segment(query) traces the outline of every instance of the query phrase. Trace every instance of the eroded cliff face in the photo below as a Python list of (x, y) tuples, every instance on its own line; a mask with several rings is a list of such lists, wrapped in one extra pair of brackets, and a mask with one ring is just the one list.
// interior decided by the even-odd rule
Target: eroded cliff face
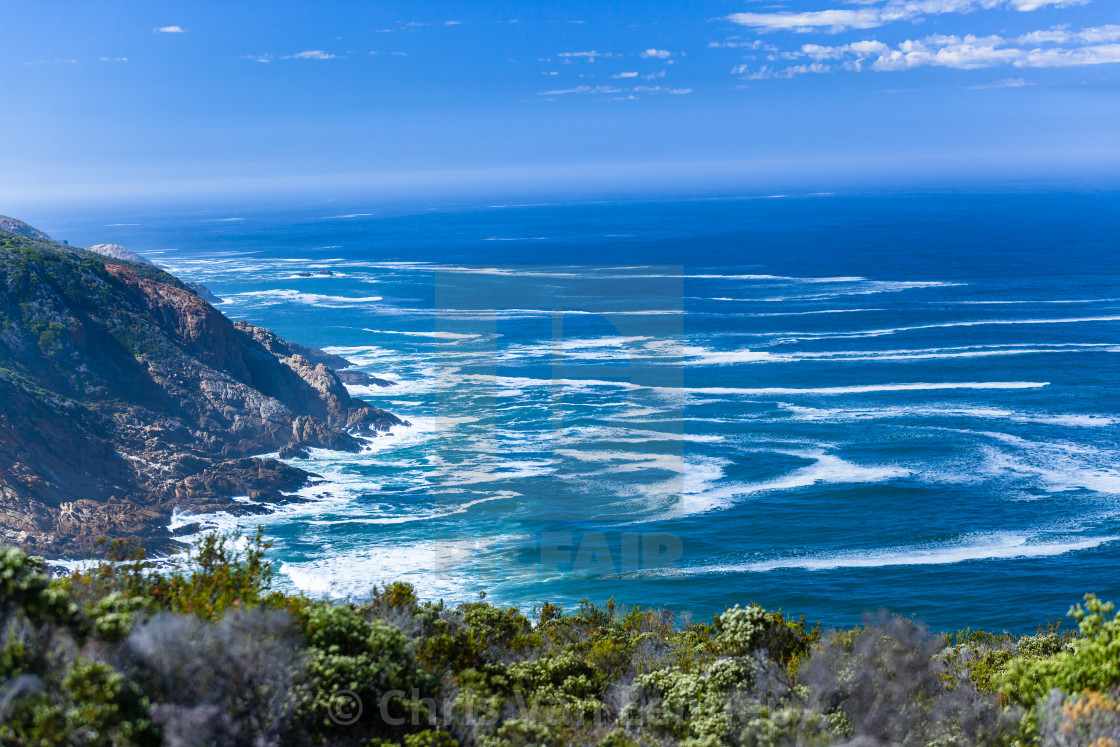
[[(275, 460), (256, 459), (252, 455), (311, 446), (359, 452), (362, 440), (403, 422), (389, 413), (350, 397), (335, 371), (307, 356), (330, 360), (325, 354), (286, 342), (268, 330), (230, 320), (177, 279), (153, 267), (108, 258), (41, 239), (0, 231), (0, 543), (16, 544), (53, 557), (84, 556), (100, 537), (138, 539), (153, 550), (167, 545), (171, 539), (165, 528), (173, 510), (257, 512), (308, 481), (310, 474)], [(248, 496), (253, 502), (232, 501), (233, 496)]]

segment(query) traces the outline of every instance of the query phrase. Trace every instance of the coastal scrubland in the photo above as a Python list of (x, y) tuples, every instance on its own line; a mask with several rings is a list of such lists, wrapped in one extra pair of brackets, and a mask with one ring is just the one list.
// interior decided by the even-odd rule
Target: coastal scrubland
[(103, 546), (103, 559), (52, 580), (44, 561), (15, 548), (0, 548), (0, 743), (8, 745), (440, 745), (947, 745), (1115, 745), (1120, 738), (1120, 625), (1112, 605), (1089, 595), (1069, 610), (1068, 625), (1056, 618), (1029, 635), (979, 631), (935, 632), (914, 620), (879, 612), (855, 627), (833, 630), (752, 604), (735, 604), (710, 620), (682, 621), (667, 611), (582, 602), (573, 610), (545, 602), (530, 609), (504, 608), (481, 601), (454, 606), (422, 600), (422, 591), (402, 583), (372, 589), (364, 599), (316, 598), (275, 589), (265, 540), (256, 537), (210, 534), (187, 555), (156, 567), (141, 550), (119, 543)]

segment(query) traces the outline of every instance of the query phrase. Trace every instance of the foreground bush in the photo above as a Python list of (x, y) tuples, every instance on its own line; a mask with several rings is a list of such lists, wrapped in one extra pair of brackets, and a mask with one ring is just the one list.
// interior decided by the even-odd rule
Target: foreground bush
[(156, 572), (140, 552), (111, 546), (108, 561), (51, 581), (42, 561), (15, 549), (0, 547), (0, 743), (7, 745), (343, 745), (417, 747), (553, 745), (987, 745), (1120, 746), (1120, 624), (1111, 605), (1090, 595), (1070, 612), (1079, 630), (1066, 632), (1055, 626), (1026, 637), (965, 631), (946, 637), (911, 621), (882, 614), (853, 629), (827, 632), (757, 606), (732, 606), (710, 623), (679, 625), (668, 612), (583, 604), (567, 615), (558, 605), (545, 604), (535, 622), (520, 612), (479, 602), (453, 608), (420, 601), (410, 586), (396, 583), (361, 602), (338, 603), (276, 592), (260, 535), (255, 538), (209, 536), (176, 570)]

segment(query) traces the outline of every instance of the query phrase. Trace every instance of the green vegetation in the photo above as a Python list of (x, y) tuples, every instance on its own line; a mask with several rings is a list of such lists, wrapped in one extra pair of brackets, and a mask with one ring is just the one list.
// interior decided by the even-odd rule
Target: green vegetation
[(883, 614), (849, 630), (827, 632), (757, 606), (731, 607), (708, 623), (678, 624), (668, 612), (583, 603), (570, 614), (548, 603), (534, 621), (519, 611), (478, 602), (452, 607), (420, 601), (411, 586), (394, 583), (362, 601), (336, 602), (277, 592), (259, 532), (255, 538), (211, 535), (175, 567), (158, 572), (139, 550), (109, 546), (106, 560), (62, 578), (49, 580), (42, 561), (13, 548), (0, 548), (0, 739), (4, 745), (288, 744), (437, 746), (606, 745), (1116, 745), (1120, 735), (1120, 624), (1112, 606), (1090, 595), (1070, 612), (1080, 629), (1064, 631), (1056, 623), (1025, 637), (968, 630), (936, 635), (913, 621)]
[[(152, 356), (159, 350), (158, 335), (128, 312), (130, 305), (123, 289), (106, 269), (106, 264), (119, 264), (147, 277), (180, 287), (183, 283), (152, 266), (120, 261), (46, 241), (0, 231), (0, 295), (7, 301), (0, 301), (0, 343), (10, 348), (14, 357), (35, 357), (34, 370), (60, 372), (80, 392), (91, 383), (74, 374), (88, 346), (88, 319), (107, 315), (107, 325), (118, 343), (135, 356)], [(24, 339), (37, 341), (37, 351), (25, 350)]]

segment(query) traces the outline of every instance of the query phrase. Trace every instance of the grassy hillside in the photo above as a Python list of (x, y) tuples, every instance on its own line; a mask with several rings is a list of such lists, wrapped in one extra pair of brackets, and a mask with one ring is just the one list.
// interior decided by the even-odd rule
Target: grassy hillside
[(51, 582), (40, 562), (15, 549), (0, 549), (0, 744), (193, 745), (629, 745), (1115, 745), (1120, 737), (1120, 625), (1110, 605), (1091, 597), (1070, 612), (1077, 630), (1052, 625), (1030, 637), (967, 631), (949, 635), (931, 632), (916, 622), (882, 614), (851, 630), (829, 631), (757, 606), (732, 607), (711, 621), (677, 621), (667, 612), (582, 603), (575, 611), (549, 605), (534, 610), (502, 609), (480, 601), (455, 607), (419, 602), (412, 588), (401, 583), (373, 591), (368, 599), (337, 603), (273, 591), (261, 541), (212, 536), (178, 570), (154, 573), (138, 555), (115, 550), (124, 563), (106, 564)]

